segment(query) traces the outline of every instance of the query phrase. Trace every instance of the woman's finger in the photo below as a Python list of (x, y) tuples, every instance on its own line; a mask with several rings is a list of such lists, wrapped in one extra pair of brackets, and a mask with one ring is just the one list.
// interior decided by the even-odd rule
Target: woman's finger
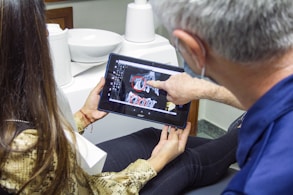
[(178, 139), (178, 136), (176, 132), (176, 128), (172, 127), (170, 129), (168, 138), (169, 140), (174, 139)]
[(168, 132), (169, 126), (167, 126), (165, 125), (162, 130), (160, 138), (160, 140), (167, 140), (168, 136)]

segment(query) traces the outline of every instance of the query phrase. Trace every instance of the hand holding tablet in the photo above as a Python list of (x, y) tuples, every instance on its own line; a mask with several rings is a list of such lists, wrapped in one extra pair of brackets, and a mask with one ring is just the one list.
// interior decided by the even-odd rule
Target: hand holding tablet
[(167, 100), (166, 95), (167, 95), (166, 91), (151, 87), (152, 86), (147, 85), (147, 81), (152, 80), (167, 80), (172, 75), (184, 72), (182, 68), (150, 61), (124, 56), (112, 53), (109, 57), (105, 74), (106, 83), (101, 93), (101, 99), (98, 106), (98, 109), (105, 111), (124, 115), (150, 121), (156, 122), (173, 126), (180, 128), (184, 128), (186, 125), (190, 104), (190, 103), (183, 105), (177, 105)]

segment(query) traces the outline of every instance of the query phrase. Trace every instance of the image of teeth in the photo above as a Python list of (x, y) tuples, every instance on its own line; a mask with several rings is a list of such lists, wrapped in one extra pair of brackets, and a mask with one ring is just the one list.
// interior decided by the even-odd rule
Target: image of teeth
[(156, 100), (152, 100), (151, 98), (143, 98), (136, 94), (132, 92), (129, 92), (126, 97), (126, 100), (125, 101), (132, 104), (143, 106), (151, 108), (153, 108), (157, 102)]
[(176, 105), (175, 104), (171, 102), (167, 102), (166, 105), (166, 109), (167, 111), (171, 111), (175, 109)]
[(132, 82), (132, 87), (135, 91), (140, 92), (145, 91), (143, 92), (149, 93), (151, 89), (158, 97), (159, 95), (159, 89), (151, 87), (145, 83), (150, 80), (155, 80), (155, 73), (152, 71), (151, 70), (148, 74), (138, 75), (132, 75), (130, 79), (131, 84)]

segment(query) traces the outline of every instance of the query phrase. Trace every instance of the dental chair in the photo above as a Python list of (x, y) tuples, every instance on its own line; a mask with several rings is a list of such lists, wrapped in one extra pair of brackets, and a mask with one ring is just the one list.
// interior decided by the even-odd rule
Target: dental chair
[(195, 189), (189, 189), (183, 194), (186, 195), (219, 195), (223, 192), (225, 188), (228, 184), (234, 175), (239, 171), (233, 168), (229, 168), (225, 177), (223, 178), (218, 182), (214, 184), (202, 187)]

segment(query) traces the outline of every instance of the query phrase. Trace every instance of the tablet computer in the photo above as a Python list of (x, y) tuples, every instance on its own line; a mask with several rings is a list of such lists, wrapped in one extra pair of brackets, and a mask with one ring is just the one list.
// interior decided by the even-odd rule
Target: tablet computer
[(172, 75), (184, 72), (183, 68), (135, 58), (111, 53), (108, 60), (105, 75), (106, 82), (101, 94), (101, 98), (98, 107), (99, 110), (115, 113), (150, 121), (173, 126), (180, 128), (185, 128), (189, 111), (190, 103), (183, 105), (175, 105), (174, 103), (167, 101), (166, 95), (167, 95), (166, 91), (151, 87), (147, 83), (148, 80), (159, 80), (163, 81), (168, 79)]

